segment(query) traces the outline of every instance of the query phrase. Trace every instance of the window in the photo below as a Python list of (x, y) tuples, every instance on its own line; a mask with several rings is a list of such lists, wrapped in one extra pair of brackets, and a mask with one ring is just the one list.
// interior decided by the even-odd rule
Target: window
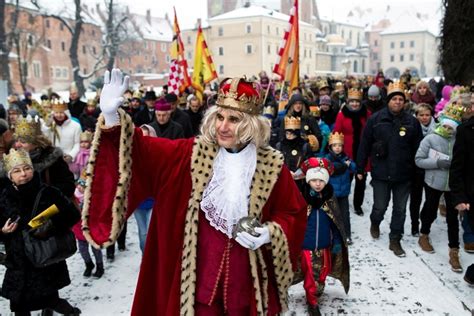
[(304, 58), (308, 57), (307, 56), (307, 51), (305, 47), (304, 52)]
[(277, 55), (279, 51), (279, 46), (275, 46), (275, 51)]
[(49, 19), (46, 19), (45, 22), (46, 28), (50, 28), (50, 23)]
[(224, 54), (224, 48), (223, 47), (219, 47), (218, 50), (218, 52), (219, 56), (223, 56)]
[(144, 49), (147, 49), (147, 43), (148, 42), (144, 41)]
[(409, 59), (410, 61), (414, 61), (414, 54), (410, 54)]
[(378, 53), (373, 53), (373, 58), (374, 60), (378, 60)]
[(161, 50), (162, 52), (166, 52), (167, 48), (167, 47), (166, 43), (161, 43)]
[(279, 35), (279, 29), (280, 28), (276, 27), (276, 35)]
[(394, 55), (390, 55), (390, 62), (394, 62), (395, 58), (394, 59)]
[(246, 27), (246, 33), (249, 34), (252, 32), (252, 28), (251, 24), (247, 24)]
[(341, 30), (341, 37), (344, 38), (345, 32), (344, 34), (344, 30)]
[(400, 56), (400, 62), (403, 62), (404, 60), (404, 56), (402, 53)]
[(357, 73), (358, 71), (358, 62), (355, 60), (353, 63), (353, 72)]
[(378, 40), (374, 40), (374, 47), (377, 47), (378, 45)]
[(270, 34), (270, 25), (267, 25), (267, 34)]
[(62, 71), (62, 77), (66, 79), (68, 78), (68, 70), (67, 68), (63, 68)]
[(395, 48), (395, 42), (391, 42), (390, 44), (390, 48), (393, 49)]
[(271, 45), (268, 45), (267, 48), (267, 53), (270, 54), (271, 54)]
[(223, 27), (219, 27), (218, 30), (218, 36), (223, 36), (224, 34), (224, 32)]
[(35, 35), (29, 34), (28, 35), (28, 44), (29, 46), (33, 46), (35, 41), (34, 36)]
[(83, 44), (82, 49), (83, 54), (87, 54), (86, 53), (87, 49), (86, 51), (86, 46), (84, 45)]
[(349, 31), (349, 39), (353, 40), (352, 39), (352, 31)]
[(61, 50), (64, 51), (65, 51), (65, 43), (63, 42), (61, 42)]
[(307, 35), (308, 34), (304, 33), (304, 38), (305, 42), (307, 39)]
[(152, 73), (152, 69), (150, 68), (148, 68), (147, 71), (147, 73)]
[(95, 56), (96, 53), (96, 49), (94, 45), (92, 48), (93, 55), (94, 54)]
[[(148, 61), (148, 55), (145, 55), (144, 57), (145, 61)], [(188, 53), (188, 59), (190, 59), (191, 58), (189, 52)]]
[(187, 58), (188, 60), (192, 60), (192, 53), (193, 52), (189, 51), (187, 53)]
[(309, 58), (312, 58), (312, 51), (313, 50), (309, 49)]
[(61, 68), (55, 68), (55, 76), (56, 78), (60, 78), (61, 76)]
[(64, 26), (61, 22), (60, 24), (60, 30), (63, 31), (64, 30)]
[(364, 73), (365, 73), (365, 59), (362, 59), (362, 67), (361, 72)]
[(168, 55), (166, 55), (166, 62), (169, 63), (170, 61), (170, 56)]
[(252, 54), (252, 45), (250, 44), (246, 44), (246, 53), (248, 54)]
[(224, 74), (224, 65), (219, 65), (219, 74), (222, 75)]
[(401, 41), (400, 44), (400, 48), (404, 48), (404, 41)]
[(95, 36), (95, 30), (92, 30), (91, 33), (94, 38)]
[(413, 48), (415, 47), (415, 41), (411, 40), (413, 41), (410, 41), (410, 47)]
[(41, 63), (38, 61), (33, 61), (32, 65), (33, 71), (33, 76), (36, 78), (41, 78)]
[(51, 40), (48, 39), (46, 42), (46, 46), (50, 49), (52, 48), (52, 45)]

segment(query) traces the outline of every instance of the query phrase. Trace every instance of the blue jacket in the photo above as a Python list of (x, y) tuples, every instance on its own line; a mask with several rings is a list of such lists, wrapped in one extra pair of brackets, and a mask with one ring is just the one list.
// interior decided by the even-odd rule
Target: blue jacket
[[(330, 150), (324, 157), (332, 162), (334, 166), (334, 173), (330, 178), (329, 182), (332, 186), (334, 190), (336, 197), (345, 197), (350, 194), (351, 184), (350, 173), (356, 173), (356, 164), (344, 153), (337, 155)], [(349, 160), (351, 165), (347, 166), (345, 162)]]

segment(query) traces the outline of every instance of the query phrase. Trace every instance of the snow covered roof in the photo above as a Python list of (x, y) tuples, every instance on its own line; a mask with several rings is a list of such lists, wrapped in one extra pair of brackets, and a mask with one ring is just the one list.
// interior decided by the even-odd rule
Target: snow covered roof
[(131, 14), (135, 27), (139, 28), (139, 31), (144, 39), (150, 40), (161, 41), (165, 41), (170, 42), (173, 38), (173, 31), (172, 27), (169, 22), (166, 18), (149, 16), (137, 14)]
[(400, 34), (407, 33), (411, 33), (428, 32), (435, 36), (439, 35), (439, 26), (437, 30), (433, 24), (423, 20), (419, 17), (410, 12), (405, 12), (398, 17), (389, 27), (380, 33), (382, 35)]
[[(266, 8), (259, 6), (251, 5), (247, 7), (242, 7), (226, 13), (219, 15), (213, 17), (208, 20), (211, 21), (216, 21), (232, 19), (239, 19), (253, 17), (267, 17), (285, 21), (289, 21), (290, 16), (271, 9)], [(300, 25), (313, 26), (310, 24), (299, 20)]]

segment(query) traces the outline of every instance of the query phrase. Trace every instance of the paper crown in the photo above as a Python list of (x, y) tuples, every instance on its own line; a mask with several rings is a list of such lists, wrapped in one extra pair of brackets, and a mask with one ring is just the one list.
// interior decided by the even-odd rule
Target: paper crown
[(462, 117), (466, 111), (467, 109), (466, 107), (452, 103), (448, 103), (444, 109), (442, 114), (440, 117), (441, 120), (445, 119), (449, 119), (453, 121), (459, 125), (462, 121)]
[(38, 136), (42, 135), (41, 127), (41, 123), (38, 116), (32, 117), (29, 115), (25, 118), (20, 118), (17, 123), (15, 129), (14, 135), (16, 139), (20, 138), (28, 143), (32, 143)]
[(257, 83), (247, 81), (243, 78), (225, 78), (220, 84), (216, 105), (221, 107), (256, 115), (260, 113), (261, 97)]
[(65, 112), (68, 108), (68, 104), (61, 100), (55, 99), (51, 101), (51, 105), (53, 113), (54, 112)]
[(362, 91), (357, 89), (351, 88), (348, 92), (348, 100), (362, 100)]
[(133, 93), (132, 98), (142, 99), (140, 98), (142, 98), (142, 93), (138, 90)]
[(49, 100), (42, 100), (41, 105), (43, 108), (47, 109), (51, 109), (51, 101)]
[(301, 165), (301, 169), (305, 175), (309, 169), (316, 168), (323, 168), (327, 170), (330, 176), (331, 175), (332, 175), (334, 171), (334, 167), (332, 163), (332, 162), (325, 158), (315, 157), (311, 157), (303, 162)]
[(275, 113), (275, 111), (274, 107), (270, 106), (266, 106), (263, 109), (263, 111), (262, 115), (269, 117), (274, 117)]
[(405, 94), (405, 88), (403, 83), (401, 82), (393, 82), (395, 83), (390, 83), (387, 89), (387, 98), (389, 99), (391, 98), (393, 94), (398, 93), (404, 96)]
[(322, 80), (318, 81), (318, 85), (317, 83), (319, 89), (328, 88), (329, 88), (329, 84), (328, 84), (327, 80)]
[(311, 106), (309, 106), (310, 114), (310, 115), (316, 117), (320, 117), (320, 108), (318, 106), (314, 105)]
[(31, 159), (28, 153), (28, 152), (21, 148), (17, 150), (11, 149), (8, 155), (4, 154), (3, 157), (3, 162), (5, 171), (6, 171), (8, 175), (12, 169), (17, 166), (25, 164), (28, 165), (33, 166)]
[(342, 82), (337, 82), (335, 85), (335, 90), (338, 91), (344, 90), (344, 86)]
[(463, 94), (468, 94), (470, 93), (470, 89), (469, 87), (461, 86), (455, 86), (452, 91), (450, 97), (451, 100)]
[(411, 99), (411, 98), (413, 94), (412, 90), (408, 89), (406, 89), (405, 91), (404, 89), (404, 94), (406, 99)]
[(344, 134), (342, 133), (336, 132), (332, 132), (329, 136), (328, 143), (329, 145), (336, 144), (344, 144)]
[(284, 120), (284, 124), (285, 130), (299, 130), (301, 127), (301, 118), (299, 117), (291, 117), (285, 116)]
[(97, 101), (96, 99), (88, 99), (87, 102), (87, 106), (91, 106), (96, 107), (98, 102)]
[(85, 131), (80, 134), (80, 140), (81, 142), (84, 141), (92, 142), (93, 137), (93, 133), (89, 131)]

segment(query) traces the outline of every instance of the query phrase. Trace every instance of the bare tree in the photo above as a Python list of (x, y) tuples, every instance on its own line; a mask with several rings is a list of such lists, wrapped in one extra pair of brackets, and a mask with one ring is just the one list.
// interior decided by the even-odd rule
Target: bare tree
[(127, 15), (118, 12), (115, 7), (114, 0), (109, 0), (105, 3), (107, 10), (107, 19), (105, 23), (106, 34), (105, 38), (106, 44), (106, 52), (108, 60), (106, 67), (108, 69), (112, 69), (115, 63), (115, 60), (119, 52), (120, 46), (127, 37), (127, 30), (125, 22), (127, 21), (128, 17)]
[[(11, 33), (11, 31), (17, 29), (19, 10), (19, 0), (16, 0), (15, 10), (13, 12), (10, 19), (6, 19), (6, 5), (5, 0), (0, 0), (0, 75), (2, 79), (7, 81), (8, 89), (8, 93), (11, 93), (13, 90), (10, 75), (9, 60), (9, 56), (12, 49), (13, 43)], [(8, 20), (9, 24), (6, 25)], [(6, 31), (8, 26), (8, 32)]]

